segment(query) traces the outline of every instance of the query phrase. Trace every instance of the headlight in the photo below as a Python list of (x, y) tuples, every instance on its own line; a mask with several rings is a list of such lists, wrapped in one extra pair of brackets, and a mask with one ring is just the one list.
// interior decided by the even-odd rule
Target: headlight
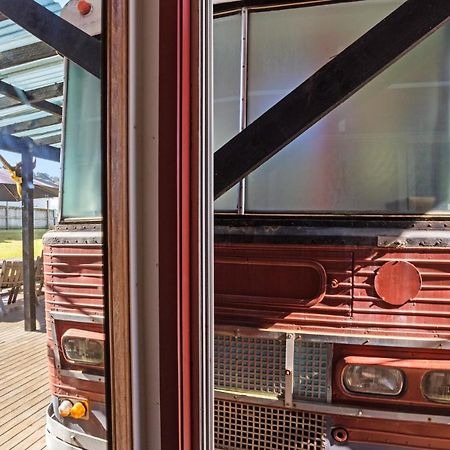
[(346, 389), (351, 392), (361, 394), (392, 396), (396, 396), (402, 391), (404, 383), (404, 376), (402, 372), (395, 368), (372, 365), (348, 365), (343, 372), (343, 383)]
[(432, 372), (427, 372), (423, 378), (421, 386), (423, 395), (429, 400), (434, 402), (445, 403), (450, 403), (450, 371), (430, 371)]
[(62, 338), (62, 346), (65, 357), (68, 361), (84, 365), (92, 365), (99, 366), (103, 365), (104, 359), (104, 352), (103, 333), (95, 333), (82, 330), (69, 329), (64, 334)]

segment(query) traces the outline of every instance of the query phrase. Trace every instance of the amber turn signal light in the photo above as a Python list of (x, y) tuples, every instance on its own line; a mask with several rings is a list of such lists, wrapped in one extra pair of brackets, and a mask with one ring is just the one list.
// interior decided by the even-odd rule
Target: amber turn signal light
[(58, 409), (59, 414), (63, 417), (69, 417), (73, 419), (79, 419), (87, 417), (87, 412), (88, 408), (87, 401), (80, 401), (65, 399), (61, 399)]
[(81, 402), (76, 402), (71, 409), (71, 410), (70, 414), (72, 418), (77, 419), (79, 419), (85, 416), (86, 414), (86, 409), (85, 405)]

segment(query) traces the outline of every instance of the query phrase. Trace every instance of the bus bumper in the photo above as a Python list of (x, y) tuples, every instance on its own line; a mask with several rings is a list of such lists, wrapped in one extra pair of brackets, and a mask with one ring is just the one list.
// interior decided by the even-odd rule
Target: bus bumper
[(325, 448), (328, 450), (411, 450), (411, 448), (400, 447), (396, 446), (388, 446), (384, 444), (376, 444), (372, 443), (368, 444), (358, 443), (334, 444), (327, 440)]
[(108, 446), (106, 440), (87, 434), (79, 430), (72, 429), (59, 422), (54, 413), (53, 406), (54, 405), (50, 404), (47, 411), (46, 422), (46, 444), (49, 450), (77, 450), (81, 449), (98, 450), (106, 450)]

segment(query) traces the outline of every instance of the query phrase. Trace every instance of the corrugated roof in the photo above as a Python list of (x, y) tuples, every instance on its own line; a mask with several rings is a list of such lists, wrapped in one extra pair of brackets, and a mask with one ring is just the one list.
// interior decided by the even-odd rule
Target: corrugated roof
[[(34, 96), (60, 106), (62, 105), (62, 86), (64, 75), (64, 69), (63, 58), (28, 32), (8, 19), (0, 21), (0, 80), (23, 91), (29, 96)], [(36, 142), (50, 144), (56, 147), (60, 147), (61, 135), (61, 117), (42, 110), (32, 103), (24, 106), (16, 99), (0, 94), (0, 128), (7, 127), (8, 132), (16, 136), (27, 136), (33, 138)], [(60, 4), (52, 0), (34, 0), (56, 14), (60, 14), (61, 8)]]

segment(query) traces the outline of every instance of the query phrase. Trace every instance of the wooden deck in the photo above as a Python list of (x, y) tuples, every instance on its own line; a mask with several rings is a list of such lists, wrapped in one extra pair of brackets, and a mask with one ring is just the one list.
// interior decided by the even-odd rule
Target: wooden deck
[(19, 306), (4, 315), (0, 315), (0, 449), (5, 450), (13, 449), (18, 450), (27, 449), (40, 450), (45, 448), (45, 420), (46, 410), (50, 400), (50, 394), (48, 384), (46, 347), (46, 340), (43, 307), (39, 307), (37, 311), (39, 332), (24, 332), (23, 308)]

